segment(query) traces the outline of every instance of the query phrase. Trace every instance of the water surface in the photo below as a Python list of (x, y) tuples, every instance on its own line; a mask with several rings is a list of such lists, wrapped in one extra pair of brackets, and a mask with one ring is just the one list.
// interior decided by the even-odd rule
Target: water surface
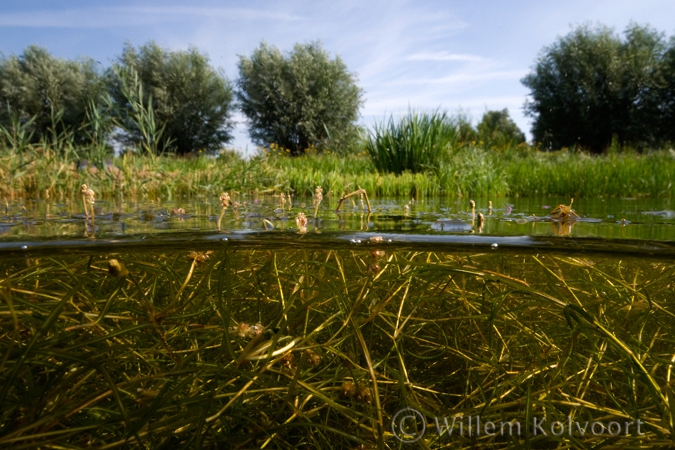
[[(260, 196), (249, 195), (232, 198), (240, 204), (236, 210), (230, 205), (221, 220), (221, 231), (297, 231), (295, 218), (300, 211), (310, 218), (309, 229), (321, 231), (361, 231), (443, 236), (477, 234), (489, 236), (557, 236), (660, 240), (675, 240), (675, 205), (672, 199), (575, 199), (573, 208), (579, 216), (578, 220), (564, 224), (548, 217), (558, 204), (569, 204), (570, 199), (557, 198), (535, 199), (510, 198), (492, 200), (493, 208), (488, 209), (488, 200), (476, 200), (475, 216), (471, 211), (468, 199), (452, 199), (405, 201), (390, 199), (371, 199), (373, 212), (369, 214), (360, 200), (344, 202), (341, 213), (336, 213), (337, 202), (336, 198), (326, 198), (319, 207), (318, 218), (314, 219), (312, 199), (295, 199), (289, 209), (288, 204), (282, 209), (279, 197), (270, 195)], [(97, 201), (95, 205), (95, 226), (87, 225), (82, 203), (78, 201), (60, 203), (56, 202), (34, 201), (4, 205), (0, 210), (0, 241), (6, 242), (36, 238), (63, 238), (85, 237), (106, 238), (159, 234), (164, 233), (217, 231), (217, 223), (221, 210), (217, 199), (196, 198), (179, 202), (144, 201), (140, 202), (116, 201)], [(479, 212), (486, 219), (481, 227), (476, 218)]]

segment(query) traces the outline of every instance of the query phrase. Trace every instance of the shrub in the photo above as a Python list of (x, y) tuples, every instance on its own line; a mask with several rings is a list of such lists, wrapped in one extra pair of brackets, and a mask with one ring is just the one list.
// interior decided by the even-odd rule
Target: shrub
[(304, 45), (296, 44), (293, 51), (285, 57), (277, 48), (263, 43), (255, 50), (250, 58), (241, 55), (239, 65), (238, 96), (242, 110), (248, 119), (250, 136), (257, 145), (268, 147), (273, 144), (289, 150), (293, 156), (304, 154), (308, 148), (316, 147), (320, 151), (329, 147), (333, 151), (343, 152), (350, 148), (358, 138), (358, 129), (355, 123), (362, 103), (363, 92), (356, 84), (356, 76), (348, 72), (346, 66), (338, 55), (333, 61), (317, 41)]
[(513, 121), (509, 116), (508, 109), (498, 111), (487, 111), (478, 125), (477, 130), (479, 140), (483, 142), (486, 147), (503, 148), (520, 144), (525, 142), (525, 135)]

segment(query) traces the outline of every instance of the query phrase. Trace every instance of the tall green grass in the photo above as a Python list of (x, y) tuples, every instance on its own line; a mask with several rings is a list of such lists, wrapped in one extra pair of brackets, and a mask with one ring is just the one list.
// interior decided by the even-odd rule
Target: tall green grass
[(507, 175), (508, 195), (521, 196), (552, 196), (556, 195), (580, 197), (590, 197), (607, 196), (630, 197), (648, 196), (657, 197), (671, 197), (675, 195), (675, 154), (672, 150), (650, 152), (639, 154), (629, 151), (597, 156), (569, 151), (545, 153), (531, 150), (524, 155), (506, 153), (500, 163), (500, 169)]
[(428, 113), (411, 110), (397, 121), (391, 116), (387, 122), (376, 123), (373, 127), (366, 148), (377, 170), (383, 173), (394, 173), (399, 175), (406, 171), (417, 173), (436, 170), (441, 162), (448, 158), (452, 150), (456, 148), (459, 138), (459, 123), (445, 111), (438, 110)]
[[(207, 157), (143, 156), (128, 154), (119, 158), (105, 157), (105, 148), (95, 142), (90, 146), (35, 144), (28, 143), (21, 127), (6, 131), (0, 140), (0, 198), (48, 198), (61, 200), (76, 198), (83, 183), (93, 188), (99, 197), (148, 198), (172, 199), (184, 196), (217, 196), (224, 191), (249, 192), (271, 190), (290, 192), (297, 196), (311, 196), (317, 185), (322, 186), (326, 195), (337, 197), (362, 187), (372, 196), (409, 197), (464, 197), (537, 196), (587, 197), (611, 196), (626, 197), (675, 197), (675, 153), (671, 149), (641, 153), (624, 151), (595, 156), (570, 151), (542, 152), (526, 145), (499, 149), (486, 148), (478, 143), (466, 144), (437, 164), (433, 170), (416, 173), (405, 171), (399, 174), (379, 171), (373, 159), (365, 153), (351, 155), (347, 157), (327, 153), (293, 158), (266, 151), (246, 160), (227, 150), (218, 158)], [(97, 164), (77, 165), (82, 158), (89, 158)]]
[[(672, 370), (675, 317), (671, 304), (674, 268), (671, 262), (488, 253), (476, 254), (394, 250), (373, 244), (367, 248), (323, 250), (300, 248), (213, 248), (211, 255), (184, 250), (147, 253), (121, 249), (113, 254), (70, 254), (0, 258), (0, 448), (402, 448), (392, 431), (392, 417), (404, 407), (414, 408), (427, 417), (427, 432), (417, 446), (424, 448), (667, 448), (673, 446)], [(532, 418), (546, 419), (545, 430), (554, 421), (643, 421), (643, 434), (596, 435), (532, 435)], [(519, 421), (523, 426), (520, 435), (504, 437), (437, 429), (433, 417), (452, 419), (480, 415), (482, 422)], [(257, 338), (249, 327), (258, 323), (265, 329)], [(110, 265), (112, 257), (127, 266)]]

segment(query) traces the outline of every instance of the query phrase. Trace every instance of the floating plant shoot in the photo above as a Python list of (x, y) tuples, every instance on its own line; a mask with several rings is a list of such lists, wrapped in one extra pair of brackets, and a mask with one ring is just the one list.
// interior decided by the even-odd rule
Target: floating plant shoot
[(549, 217), (563, 221), (563, 222), (576, 221), (579, 217), (574, 210), (571, 210), (574, 198), (571, 198), (570, 204), (571, 205), (567, 206), (563, 204), (559, 204), (549, 215)]

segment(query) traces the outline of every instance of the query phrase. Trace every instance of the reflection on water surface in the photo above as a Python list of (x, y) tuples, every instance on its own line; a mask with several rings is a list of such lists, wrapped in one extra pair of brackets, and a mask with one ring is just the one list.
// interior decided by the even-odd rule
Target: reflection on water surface
[[(558, 204), (568, 204), (570, 199), (497, 199), (492, 201), (492, 208), (488, 208), (488, 201), (477, 200), (475, 214), (471, 210), (467, 199), (401, 201), (372, 199), (373, 212), (368, 214), (359, 202), (344, 201), (341, 212), (336, 214), (337, 198), (325, 198), (319, 209), (318, 218), (314, 218), (312, 199), (297, 199), (282, 203), (279, 197), (268, 195), (258, 197), (249, 195), (233, 198), (237, 206), (232, 205), (225, 211), (221, 223), (222, 231), (296, 230), (295, 216), (302, 211), (309, 219), (309, 228), (321, 231), (360, 231), (434, 235), (477, 233), (498, 236), (560, 236), (663, 240), (675, 240), (675, 206), (671, 199), (575, 199), (574, 210), (580, 217), (568, 222), (548, 217)], [(26, 239), (33, 237), (61, 237), (94, 236), (100, 238), (172, 232), (216, 231), (221, 209), (218, 199), (195, 199), (182, 202), (127, 202), (97, 201), (95, 205), (95, 226), (87, 226), (82, 204), (78, 202), (60, 203), (33, 201), (5, 205), (0, 210), (0, 240)], [(484, 218), (483, 222), (478, 221), (478, 214)]]

